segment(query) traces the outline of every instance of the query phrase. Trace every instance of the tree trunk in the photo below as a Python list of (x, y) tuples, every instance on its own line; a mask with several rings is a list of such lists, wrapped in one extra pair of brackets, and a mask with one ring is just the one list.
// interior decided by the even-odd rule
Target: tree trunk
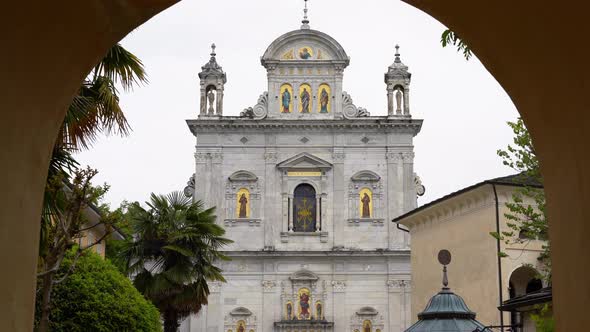
[(41, 318), (38, 327), (37, 332), (45, 332), (49, 331), (49, 320), (50, 310), (51, 292), (53, 284), (53, 279), (54, 273), (48, 273), (42, 277), (42, 295), (41, 314)]
[(167, 310), (164, 315), (164, 332), (177, 332), (178, 329), (180, 325), (178, 322), (178, 316), (176, 312), (172, 310)]

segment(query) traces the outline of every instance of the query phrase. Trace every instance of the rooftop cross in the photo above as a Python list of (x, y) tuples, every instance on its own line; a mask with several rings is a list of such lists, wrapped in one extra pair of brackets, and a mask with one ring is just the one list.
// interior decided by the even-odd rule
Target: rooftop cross
[(401, 61), (399, 51), (399, 45), (396, 44), (395, 47), (396, 51), (395, 56), (395, 60), (393, 60), (397, 63), (400, 63)]
[(308, 12), (307, 3), (308, 0), (304, 0), (304, 15), (303, 17), (301, 29), (308, 29), (310, 28), (307, 13)]

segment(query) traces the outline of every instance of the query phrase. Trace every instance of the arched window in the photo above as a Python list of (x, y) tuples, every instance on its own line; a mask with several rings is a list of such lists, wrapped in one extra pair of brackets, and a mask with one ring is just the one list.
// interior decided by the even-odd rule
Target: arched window
[(360, 217), (363, 218), (372, 218), (373, 216), (373, 198), (372, 191), (368, 188), (364, 188), (360, 190), (359, 195), (360, 202), (359, 203), (359, 209)]
[(293, 210), (293, 231), (298, 232), (312, 232), (316, 230), (316, 213), (317, 209), (316, 202), (316, 191), (310, 184), (300, 184), (294, 189)]
[(330, 98), (331, 94), (331, 90), (329, 85), (324, 83), (319, 86), (317, 95), (319, 100), (318, 105), (318, 112), (321, 113), (328, 113), (330, 112), (331, 104), (331, 100)]
[(245, 188), (240, 188), (242, 189), (239, 189), (236, 196), (237, 196), (236, 209), (236, 217), (239, 218), (249, 218), (250, 216), (250, 194), (249, 190)]
[(291, 85), (287, 83), (286, 83), (282, 85), (281, 84), (279, 97), (280, 101), (280, 112), (283, 113), (290, 113), (292, 112), (292, 108), (294, 96), (293, 93), (293, 89)]
[(543, 285), (541, 280), (536, 278), (532, 279), (527, 283), (527, 284), (525, 292), (527, 293), (527, 294), (532, 292), (537, 291), (543, 288)]

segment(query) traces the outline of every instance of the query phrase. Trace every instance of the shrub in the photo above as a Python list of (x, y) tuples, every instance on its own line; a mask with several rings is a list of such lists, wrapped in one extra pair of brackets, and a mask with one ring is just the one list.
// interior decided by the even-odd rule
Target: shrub
[[(114, 265), (92, 252), (86, 252), (79, 258), (74, 271), (62, 282), (55, 285), (52, 292), (50, 322), (50, 331), (64, 331), (73, 332), (82, 331), (86, 332), (93, 331), (162, 331), (158, 310), (135, 289), (130, 280), (120, 273)], [(72, 266), (72, 252), (70, 252), (63, 263), (57, 278)], [(38, 310), (40, 302), (36, 303)]]

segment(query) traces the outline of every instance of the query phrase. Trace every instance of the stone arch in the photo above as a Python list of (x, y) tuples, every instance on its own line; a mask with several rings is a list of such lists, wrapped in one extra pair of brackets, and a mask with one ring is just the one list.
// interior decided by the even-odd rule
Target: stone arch
[(278, 60), (283, 58), (284, 53), (289, 45), (299, 45), (301, 41), (307, 41), (312, 42), (322, 47), (329, 55), (332, 61), (339, 61), (344, 62), (347, 66), (349, 59), (343, 47), (332, 37), (320, 31), (308, 29), (299, 29), (284, 34), (273, 41), (265, 51), (262, 57), (263, 64), (269, 61)]
[(542, 283), (539, 277), (539, 271), (533, 267), (527, 265), (523, 265), (513, 270), (509, 278), (509, 284), (510, 288), (509, 292), (511, 297), (524, 295), (531, 292), (542, 288)]

